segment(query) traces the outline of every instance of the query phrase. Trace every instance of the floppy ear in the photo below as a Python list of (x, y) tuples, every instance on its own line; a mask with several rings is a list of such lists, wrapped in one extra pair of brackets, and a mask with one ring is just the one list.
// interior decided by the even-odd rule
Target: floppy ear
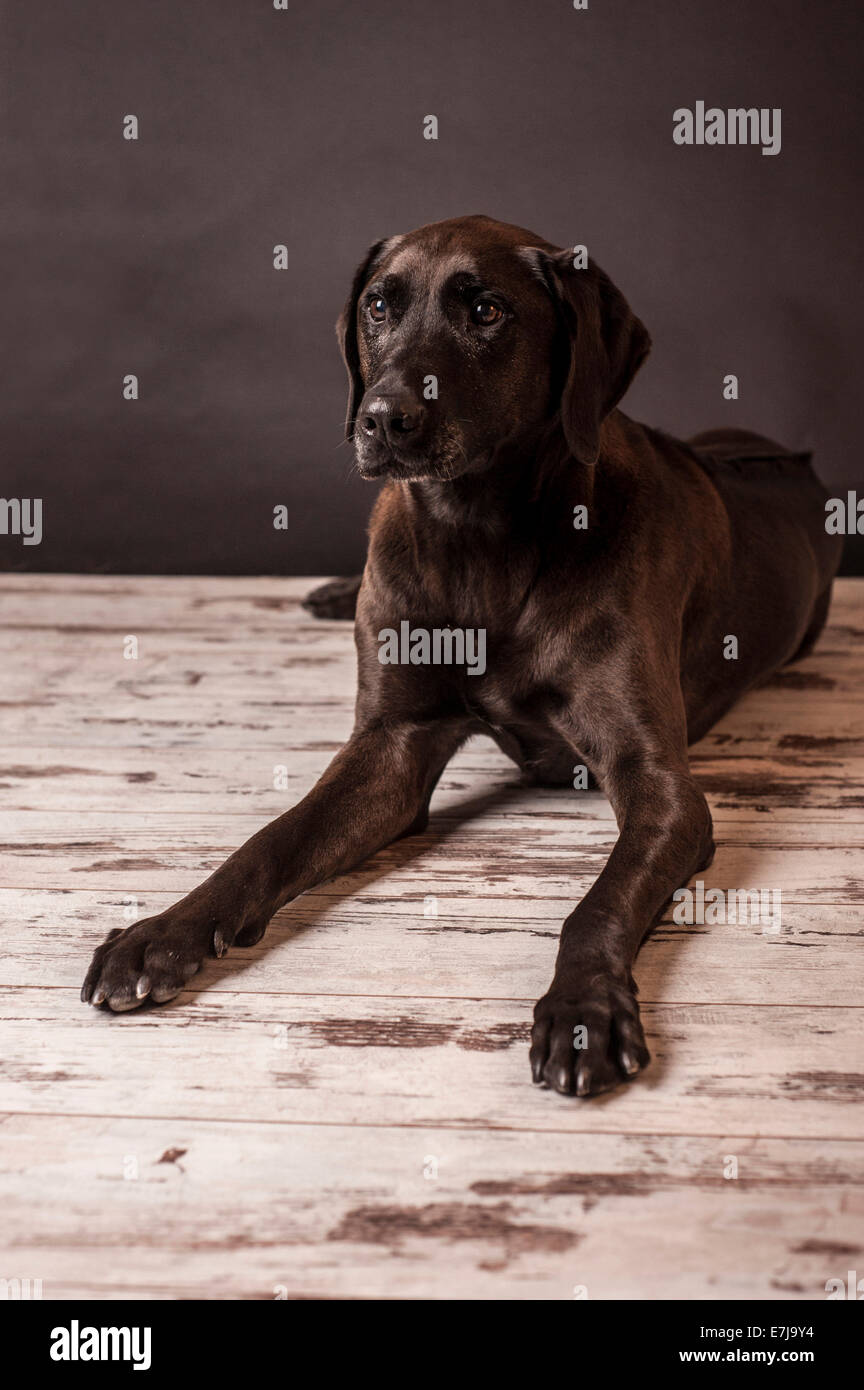
[(585, 269), (574, 269), (572, 251), (550, 254), (531, 248), (530, 257), (542, 275), (556, 303), (560, 318), (563, 361), (559, 362), (561, 387), (560, 414), (565, 437), (572, 454), (583, 464), (594, 465), (598, 459), (600, 423), (621, 399), (650, 349), (650, 335), (611, 280), (592, 260)]
[(382, 239), (372, 245), (355, 272), (350, 293), (336, 324), (336, 333), (349, 378), (349, 391), (345, 430), (348, 440), (353, 437), (356, 412), (365, 389), (365, 384), (361, 375), (356, 326), (358, 299), (372, 272), (373, 267), (388, 244), (388, 239)]

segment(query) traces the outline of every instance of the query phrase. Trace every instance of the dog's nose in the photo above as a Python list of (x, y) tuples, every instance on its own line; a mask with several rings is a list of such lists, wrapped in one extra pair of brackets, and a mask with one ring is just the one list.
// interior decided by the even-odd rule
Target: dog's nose
[(371, 438), (378, 437), (390, 442), (396, 442), (418, 430), (422, 422), (423, 410), (417, 399), (406, 395), (377, 395), (364, 402), (360, 417), (361, 426), (365, 434)]

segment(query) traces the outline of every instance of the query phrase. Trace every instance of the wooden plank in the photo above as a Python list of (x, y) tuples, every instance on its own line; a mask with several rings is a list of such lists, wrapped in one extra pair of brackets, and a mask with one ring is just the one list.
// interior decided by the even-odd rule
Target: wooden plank
[[(12, 1116), (1, 1126), (10, 1168), (5, 1184), (2, 1266), (13, 1277), (41, 1277), (44, 1298), (367, 1298), (572, 1299), (579, 1284), (591, 1299), (677, 1298), (824, 1299), (826, 1280), (861, 1262), (864, 1146), (855, 1143), (583, 1134), (575, 1146), (570, 1135), (363, 1127), (146, 1120)], [(735, 1157), (739, 1177), (723, 1178)]]
[[(6, 673), (0, 698), (7, 740), (28, 741), (34, 710), (38, 712), (42, 746), (162, 746), (206, 742), (209, 747), (295, 746), (298, 729), (314, 709), (315, 741), (330, 747), (342, 742), (350, 730), (354, 659), (350, 625), (316, 622), (298, 607), (312, 580), (71, 580), (65, 577), (5, 576), (0, 602)], [(771, 685), (748, 696), (705, 742), (709, 749), (749, 743), (758, 754), (779, 742), (783, 753), (864, 754), (864, 714), (859, 696), (862, 653), (854, 638), (864, 580), (838, 583), (832, 621), (821, 648), (807, 661), (780, 674)], [(130, 631), (140, 636), (142, 652), (139, 662), (122, 661), (121, 640)], [(325, 696), (316, 678), (324, 667), (331, 672)], [(776, 722), (788, 723), (778, 740)], [(190, 650), (176, 637), (185, 632)], [(24, 650), (29, 660), (14, 660)]]
[[(400, 861), (405, 851), (443, 859), (457, 855), (503, 857), (514, 866), (532, 863), (532, 851), (541, 850), (540, 862), (545, 865), (545, 855), (560, 856), (560, 867), (569, 866), (573, 849), (598, 857), (609, 854), (619, 834), (613, 819), (598, 822), (594, 814), (571, 815), (566, 804), (559, 812), (549, 807), (535, 810), (526, 808), (518, 795), (508, 799), (506, 810), (494, 813), (457, 794), (442, 798), (441, 815), (434, 806), (428, 830), (407, 840), (398, 840), (378, 853)], [(96, 837), (104, 841), (114, 833), (120, 848), (125, 837), (130, 840), (150, 834), (157, 842), (170, 836), (180, 847), (201, 838), (201, 821), (196, 811), (150, 810), (129, 806), (123, 814), (109, 810), (0, 810), (0, 840), (4, 847), (44, 840), (52, 834), (71, 847), (79, 840), (86, 846)], [(731, 821), (725, 827), (725, 846), (841, 849), (864, 846), (864, 826), (857, 818), (832, 822), (776, 824), (768, 815)], [(259, 827), (263, 819), (258, 811), (211, 811), (203, 835), (226, 850)], [(288, 808), (283, 793), (277, 793), (274, 815)], [(537, 837), (534, 844), (527, 844), (524, 830)], [(571, 792), (569, 796), (577, 805), (580, 794)]]
[[(462, 895), (428, 901), (418, 883), (411, 894), (386, 896), (374, 884), (358, 894), (312, 892), (282, 910), (258, 945), (209, 962), (193, 983), (193, 992), (216, 992), (453, 997), (517, 998), (531, 1005), (548, 987), (561, 926), (569, 905), (538, 893), (533, 900)], [(859, 906), (786, 903), (778, 933), (744, 922), (682, 927), (667, 919), (644, 944), (635, 971), (643, 1003), (831, 1004), (864, 1007), (864, 971), (860, 968), (864, 930)], [(5, 929), (0, 981), (3, 985), (79, 988), (93, 949), (111, 929), (165, 910), (177, 895), (146, 890), (137, 895), (104, 889), (0, 889), (0, 911)]]
[[(148, 811), (195, 813), (198, 817), (240, 811), (265, 817), (275, 816), (305, 795), (331, 759), (329, 748), (217, 749), (179, 746), (166, 758), (152, 748), (106, 747), (97, 753), (29, 746), (0, 746), (0, 810), (35, 811), (39, 809), (109, 811), (115, 816)], [(864, 755), (831, 758), (792, 751), (759, 757), (712, 749), (702, 742), (691, 757), (693, 769), (708, 797), (718, 828), (733, 820), (861, 822), (864, 817)], [(612, 809), (600, 792), (575, 792), (569, 787), (522, 786), (518, 769), (488, 739), (476, 738), (457, 754), (443, 774), (434, 803), (437, 819), (463, 815), (460, 806), (469, 798), (482, 798), (481, 818), (539, 815), (612, 822)]]
[[(67, 599), (76, 603), (94, 602), (113, 607), (119, 602), (157, 596), (169, 612), (172, 601), (201, 613), (222, 615), (224, 603), (234, 601), (250, 602), (288, 597), (299, 603), (309, 591), (333, 576), (179, 576), (30, 573), (10, 571), (0, 576), (0, 593), (6, 600), (30, 604), (53, 598)], [(847, 576), (834, 581), (832, 600), (832, 616), (837, 610), (860, 612), (864, 578)], [(262, 612), (273, 612), (272, 604), (264, 602)]]
[[(2, 628), (2, 647), (8, 658), (0, 675), (0, 692), (6, 699), (18, 694), (62, 693), (69, 698), (86, 699), (94, 690), (128, 692), (140, 700), (160, 694), (186, 695), (191, 685), (196, 699), (209, 689), (253, 699), (298, 692), (324, 670), (336, 680), (354, 680), (355, 648), (351, 628), (339, 624), (306, 628), (293, 621), (250, 640), (242, 631), (183, 632), (182, 642), (177, 633), (161, 630), (139, 635), (134, 649), (125, 644), (130, 632), (79, 632), (46, 628)], [(845, 640), (832, 646), (830, 631), (813, 656), (783, 669), (751, 693), (750, 699), (789, 703), (792, 695), (814, 700), (856, 699), (864, 669), (864, 649)]]
[[(838, 583), (829, 627), (815, 655), (747, 698), (691, 754), (713, 808), (721, 846), (707, 886), (782, 889), (781, 931), (743, 924), (658, 928), (636, 969), (654, 1063), (638, 1084), (586, 1104), (530, 1087), (526, 1043), (532, 1002), (548, 983), (560, 921), (602, 866), (616, 832), (601, 794), (518, 787), (518, 773), (487, 740), (473, 741), (446, 770), (429, 831), (285, 908), (260, 946), (210, 963), (172, 1007), (113, 1018), (84, 1008), (76, 995), (91, 950), (134, 897), (141, 916), (170, 904), (259, 825), (300, 798), (352, 726), (354, 654), (350, 624), (316, 623), (298, 605), (314, 579), (154, 579), (13, 575), (0, 580), (0, 840), (4, 841), (0, 1089), (6, 1277), (43, 1277), (46, 1297), (274, 1297), (569, 1297), (578, 1283), (593, 1297), (812, 1298), (864, 1257), (860, 1101), (864, 1078), (864, 973), (860, 968), (864, 783), (864, 580)], [(138, 663), (122, 661), (121, 637), (141, 637)], [(741, 1163), (737, 1181), (721, 1176), (727, 1155)], [(138, 1178), (124, 1182), (124, 1158), (138, 1159)], [(285, 786), (273, 787), (275, 763), (286, 767)]]
[[(540, 895), (566, 905), (584, 892), (602, 868), (617, 838), (614, 824), (567, 818), (542, 822), (535, 816), (528, 825), (510, 822), (505, 835), (500, 822), (433, 821), (427, 833), (394, 843), (336, 882), (317, 891), (339, 896), (365, 891), (374, 884), (378, 893), (464, 897), (469, 882), (472, 900), (509, 895), (529, 901)], [(147, 884), (149, 889), (184, 894), (220, 863), (259, 826), (259, 817), (242, 815), (209, 816), (203, 826), (193, 814), (130, 815), (121, 819), (102, 812), (15, 812), (0, 814), (0, 886), (54, 888), (68, 887), (71, 874), (83, 888), (95, 884), (125, 893)], [(707, 887), (740, 890), (780, 890), (790, 902), (854, 903), (860, 900), (863, 826), (858, 823), (802, 826), (784, 823), (779, 829), (756, 821), (728, 825), (713, 864), (701, 877)]]
[(38, 721), (40, 746), (66, 749), (134, 746), (165, 749), (202, 743), (211, 749), (268, 747), (286, 753), (294, 746), (319, 747), (333, 752), (347, 740), (353, 724), (353, 714), (346, 699), (336, 701), (316, 696), (311, 684), (306, 701), (273, 699), (261, 703), (202, 698), (195, 706), (188, 700), (152, 700), (146, 704), (131, 697), (90, 701), (89, 712), (71, 709), (61, 700), (46, 696), (42, 699), (0, 702), (4, 741), (25, 743), (32, 738), (34, 721)]
[(861, 1138), (860, 1104), (864, 1091), (860, 1060), (864, 1046), (864, 1010), (839, 1007), (758, 1007), (734, 1005), (646, 1005), (642, 1013), (654, 1065), (634, 1085), (584, 1103), (530, 1085), (527, 1058), (530, 1006), (509, 1000), (447, 1000), (186, 992), (180, 1006), (116, 1016), (83, 1007), (73, 989), (0, 989), (0, 1016), (5, 1017), (0, 1111), (250, 1120), (284, 1119), (299, 1123), (374, 1124), (583, 1132), (728, 1134), (846, 1139)]
[[(336, 628), (310, 616), (300, 606), (304, 596), (319, 580), (294, 577), (216, 579), (184, 577), (172, 580), (154, 577), (46, 576), (4, 574), (0, 583), (0, 623), (5, 627), (56, 628), (105, 633), (223, 629), (229, 631), (239, 624), (251, 631), (285, 627), (286, 617), (292, 617), (307, 628)], [(343, 631), (350, 631), (350, 624), (343, 624)]]
[[(164, 748), (203, 744), (213, 749), (272, 748), (285, 751), (297, 746), (335, 748), (348, 739), (353, 723), (353, 689), (337, 694), (316, 695), (317, 687), (311, 680), (305, 698), (286, 699), (271, 691), (269, 698), (256, 701), (221, 697), (217, 694), (152, 696), (147, 702), (111, 691), (98, 699), (91, 696), (85, 707), (71, 708), (66, 701), (47, 692), (37, 699), (0, 700), (4, 742), (8, 745), (31, 743), (36, 722), (41, 747), (84, 748), (139, 746)], [(773, 702), (761, 694), (749, 695), (713, 732), (705, 744), (718, 749), (771, 753), (775, 749), (829, 756), (864, 755), (864, 709), (861, 701), (814, 701), (802, 704), (800, 696), (775, 696)]]

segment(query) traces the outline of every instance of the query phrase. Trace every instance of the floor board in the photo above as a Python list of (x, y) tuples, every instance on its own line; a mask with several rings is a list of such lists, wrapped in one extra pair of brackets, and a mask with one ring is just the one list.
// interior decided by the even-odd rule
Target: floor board
[[(110, 928), (158, 910), (192, 887), (245, 837), (308, 790), (350, 729), (355, 665), (350, 625), (317, 623), (298, 604), (313, 580), (4, 576), (0, 587), (0, 898), (5, 947), (0, 968), (0, 1278), (41, 1278), (45, 1297), (354, 1297), (589, 1298), (824, 1298), (824, 1283), (864, 1261), (864, 969), (864, 647), (864, 581), (839, 581), (828, 628), (816, 653), (743, 701), (691, 754), (714, 814), (718, 852), (704, 885), (780, 893), (779, 921), (678, 925), (668, 914), (642, 951), (636, 971), (654, 1065), (636, 1085), (585, 1104), (530, 1087), (525, 1044), (534, 1000), (548, 985), (561, 919), (599, 871), (616, 837), (611, 811), (602, 794), (527, 788), (492, 743), (474, 739), (452, 762), (438, 788), (429, 829), (282, 910), (263, 943), (210, 964), (169, 1008), (113, 1017), (83, 1008), (77, 994), (90, 952)], [(138, 658), (124, 658), (124, 639), (135, 636)]]

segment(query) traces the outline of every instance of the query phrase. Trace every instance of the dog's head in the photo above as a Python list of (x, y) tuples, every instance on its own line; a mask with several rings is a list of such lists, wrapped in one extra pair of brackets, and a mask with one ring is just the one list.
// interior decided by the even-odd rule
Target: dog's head
[(528, 231), (478, 215), (433, 224), (375, 244), (359, 267), (337, 329), (350, 380), (346, 431), (355, 442), (359, 470), (365, 478), (448, 479), (489, 467), (499, 450), (530, 436), (558, 417), (571, 454), (585, 464), (596, 463), (601, 422), (622, 396), (650, 347), (649, 335), (612, 282), (593, 262), (577, 270), (573, 251), (561, 251)]

